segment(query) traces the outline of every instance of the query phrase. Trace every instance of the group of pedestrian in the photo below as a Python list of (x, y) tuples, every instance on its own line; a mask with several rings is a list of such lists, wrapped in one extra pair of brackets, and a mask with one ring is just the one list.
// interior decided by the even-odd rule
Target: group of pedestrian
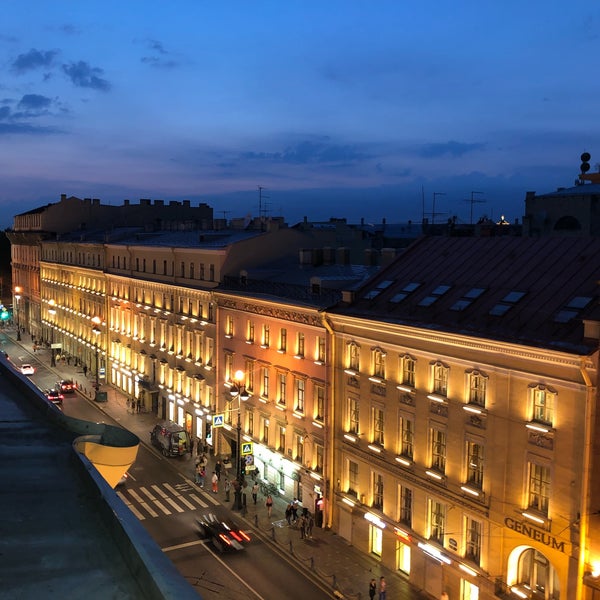
[(137, 399), (128, 397), (126, 401), (127, 407), (127, 409), (132, 411), (132, 413), (140, 413), (142, 404), (140, 398)]
[[(386, 600), (386, 583), (385, 579), (382, 575), (379, 582), (379, 597), (378, 595), (379, 600)], [(374, 600), (377, 593), (377, 582), (375, 578), (371, 578), (369, 585), (369, 596), (370, 600)]]
[(297, 511), (299, 502), (296, 498), (293, 498), (292, 502), (289, 503), (286, 508), (285, 515), (286, 520), (289, 526), (297, 524), (298, 519), (298, 515)]
[(300, 530), (301, 535), (301, 539), (312, 539), (312, 532), (314, 525), (314, 517), (309, 512), (307, 508), (303, 508), (302, 514), (298, 520), (298, 526)]

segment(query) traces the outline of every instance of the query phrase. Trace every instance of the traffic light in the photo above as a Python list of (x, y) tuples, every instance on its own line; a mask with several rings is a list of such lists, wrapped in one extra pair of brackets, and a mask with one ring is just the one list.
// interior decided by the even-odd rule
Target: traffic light
[(9, 319), (10, 318), (10, 314), (6, 307), (2, 306), (0, 308), (0, 320), (5, 321)]
[(240, 475), (243, 481), (244, 477), (245, 479), (246, 471), (246, 463), (244, 458), (242, 457), (240, 460)]

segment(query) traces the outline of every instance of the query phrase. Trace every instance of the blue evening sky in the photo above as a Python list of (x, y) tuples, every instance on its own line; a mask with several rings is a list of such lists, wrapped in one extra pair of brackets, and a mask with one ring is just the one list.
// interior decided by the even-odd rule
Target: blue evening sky
[(4, 0), (0, 25), (0, 228), (11, 226), (13, 215), (58, 200), (61, 193), (117, 204), (142, 198), (202, 201), (214, 207), (217, 218), (260, 214), (258, 186), (264, 187), (262, 214), (285, 217), (291, 225), (305, 217), (313, 221), (345, 216), (352, 222), (398, 222), (431, 217), (435, 192), (436, 223), (456, 214), (460, 222), (470, 222), (471, 197), (475, 197), (474, 215), (521, 220), (526, 190), (543, 193), (574, 185), (583, 151), (592, 153), (592, 171), (600, 160), (600, 79), (596, 70), (600, 47), (600, 4), (593, 2), (554, 0), (439, 0), (432, 2), (373, 0), (180, 1), (132, 0)]

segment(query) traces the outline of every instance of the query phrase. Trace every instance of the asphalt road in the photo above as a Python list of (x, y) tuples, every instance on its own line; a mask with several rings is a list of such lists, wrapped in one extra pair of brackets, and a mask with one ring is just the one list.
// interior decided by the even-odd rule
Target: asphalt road
[[(205, 512), (217, 512), (235, 520), (235, 516), (223, 503), (223, 492), (216, 496), (199, 488), (177, 470), (172, 461), (177, 459), (166, 458), (150, 447), (141, 446), (135, 463), (130, 470), (130, 479), (117, 492), (186, 579), (196, 587), (200, 596), (206, 600), (230, 600), (245, 599), (268, 600), (284, 597), (288, 600), (332, 598), (331, 594), (317, 582), (307, 579), (284, 554), (280, 554), (276, 548), (250, 531), (252, 539), (243, 551), (220, 554), (210, 542), (199, 537), (194, 521)], [(41, 390), (55, 386), (57, 377), (44, 360), (40, 361), (36, 355), (15, 346), (10, 349), (5, 347), (15, 364), (28, 362), (37, 369), (31, 379)], [(77, 394), (64, 394), (63, 411), (72, 416), (92, 421), (117, 423), (90, 401)]]

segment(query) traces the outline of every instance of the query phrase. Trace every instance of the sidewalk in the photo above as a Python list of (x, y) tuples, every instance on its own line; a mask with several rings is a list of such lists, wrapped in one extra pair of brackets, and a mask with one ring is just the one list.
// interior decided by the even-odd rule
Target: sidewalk
[[(311, 539), (301, 539), (300, 530), (288, 526), (285, 517), (285, 509), (290, 499), (275, 496), (271, 518), (267, 517), (265, 498), (259, 492), (257, 504), (253, 503), (249, 485), (246, 491), (247, 510), (236, 514), (236, 518), (245, 520), (248, 529), (266, 542), (272, 544), (291, 561), (295, 562), (299, 567), (331, 588), (335, 597), (350, 600), (368, 600), (368, 585), (371, 578), (385, 577), (387, 584), (387, 600), (431, 600), (431, 596), (412, 587), (404, 577), (381, 565), (380, 561), (357, 550), (343, 538), (328, 530), (313, 528)], [(107, 392), (107, 402), (94, 403), (94, 378), (85, 378), (81, 369), (61, 363), (52, 369), (57, 373), (57, 379), (71, 379), (77, 383), (79, 392), (122, 426), (136, 434), (144, 444), (150, 445), (149, 433), (158, 420), (153, 413), (133, 413), (126, 405), (127, 395), (108, 385), (103, 385), (102, 390)], [(194, 462), (191, 456), (187, 459), (172, 459), (172, 465), (193, 483)], [(207, 473), (212, 473), (216, 458), (211, 456), (207, 468)], [(25, 350), (31, 351), (32, 345), (24, 339), (21, 343)], [(219, 494), (225, 507), (223, 484), (223, 474)], [(36, 357), (42, 360), (46, 359), (44, 350), (36, 352)], [(232, 492), (230, 505), (234, 504)], [(49, 351), (46, 362), (50, 363)]]

